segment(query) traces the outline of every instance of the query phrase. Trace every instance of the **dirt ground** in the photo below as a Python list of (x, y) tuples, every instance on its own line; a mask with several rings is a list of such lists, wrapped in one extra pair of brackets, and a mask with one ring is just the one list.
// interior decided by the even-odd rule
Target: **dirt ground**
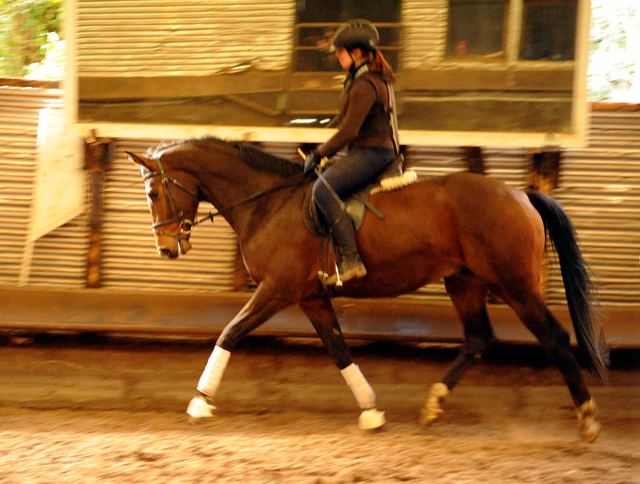
[(315, 340), (251, 338), (233, 353), (219, 393), (217, 417), (200, 425), (189, 425), (184, 411), (212, 348), (212, 343), (47, 335), (34, 338), (3, 338), (0, 350), (0, 483), (308, 483), (313, 484), (364, 483), (608, 483), (640, 484), (640, 351), (613, 351), (610, 385), (599, 387), (591, 376), (586, 376), (600, 409), (601, 435), (593, 445), (581, 442), (569, 394), (556, 370), (550, 367), (540, 347), (498, 346), (466, 376), (444, 404), (445, 416), (426, 431), (416, 422), (430, 385), (438, 380), (457, 353), (453, 346), (352, 342), (354, 358), (378, 394), (379, 409), (385, 410), (388, 423), (382, 431), (364, 434), (357, 429), (358, 410), (354, 398), (335, 366)]

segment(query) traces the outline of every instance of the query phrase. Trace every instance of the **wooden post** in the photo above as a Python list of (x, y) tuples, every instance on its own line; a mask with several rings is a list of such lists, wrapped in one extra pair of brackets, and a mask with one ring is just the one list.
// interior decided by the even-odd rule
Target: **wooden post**
[(484, 167), (484, 162), (483, 157), (482, 148), (478, 147), (464, 147), (465, 153), (465, 158), (467, 163), (468, 169), (471, 173), (485, 174)]
[(559, 184), (559, 173), (561, 158), (561, 152), (559, 147), (543, 147), (543, 149), (532, 153), (532, 163), (528, 178), (527, 189), (533, 190), (550, 195)]
[(88, 211), (88, 221), (90, 230), (89, 239), (89, 247), (86, 276), (86, 288), (99, 288), (102, 284), (102, 271), (101, 234), (104, 206), (104, 186), (105, 174), (111, 163), (111, 145), (112, 139), (104, 138), (96, 138), (94, 131), (91, 135), (85, 139), (85, 169), (89, 176), (90, 205)]

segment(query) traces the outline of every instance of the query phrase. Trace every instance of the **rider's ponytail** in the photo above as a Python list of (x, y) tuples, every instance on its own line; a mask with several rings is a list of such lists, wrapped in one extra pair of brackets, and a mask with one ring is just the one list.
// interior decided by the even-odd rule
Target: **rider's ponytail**
[(369, 63), (369, 69), (373, 71), (380, 72), (387, 75), (384, 77), (390, 77), (392, 81), (395, 81), (395, 78), (393, 74), (393, 70), (382, 54), (378, 49), (373, 49), (375, 50), (371, 53), (372, 59)]

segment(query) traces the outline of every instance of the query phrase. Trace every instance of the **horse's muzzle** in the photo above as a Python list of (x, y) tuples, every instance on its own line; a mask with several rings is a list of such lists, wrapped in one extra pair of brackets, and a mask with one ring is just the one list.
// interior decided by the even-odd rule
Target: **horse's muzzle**
[(162, 235), (156, 236), (156, 247), (160, 256), (172, 259), (178, 258), (180, 254), (184, 255), (191, 249), (192, 245), (188, 240), (182, 236), (171, 236), (164, 234)]
[(179, 256), (179, 252), (176, 250), (177, 251), (172, 251), (172, 250), (166, 247), (158, 247), (158, 253), (161, 257), (173, 259), (177, 258)]

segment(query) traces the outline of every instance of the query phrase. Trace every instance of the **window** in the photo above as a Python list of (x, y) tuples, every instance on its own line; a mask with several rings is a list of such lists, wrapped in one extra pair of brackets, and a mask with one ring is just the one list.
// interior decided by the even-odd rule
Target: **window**
[[(493, 58), (505, 56), (511, 60), (573, 60), (577, 18), (577, 0), (470, 0), (449, 0), (448, 32), (446, 50), (446, 58), (469, 57), (488, 57)], [(510, 7), (515, 7), (514, 15), (521, 11), (521, 22), (510, 23), (508, 18)], [(509, 25), (522, 29), (517, 32), (506, 32)], [(506, 38), (511, 39), (508, 46)]]
[(573, 60), (577, 18), (577, 0), (524, 0), (522, 39), (519, 58), (525, 60)]
[(504, 51), (503, 41), (504, 37), (504, 30), (507, 8), (507, 0), (451, 0), (449, 7), (449, 27), (446, 53), (446, 57), (484, 56), (498, 54)]
[(334, 54), (328, 52), (335, 31), (341, 23), (356, 18), (362, 18), (367, 19), (374, 23), (380, 34), (380, 50), (393, 68), (397, 70), (398, 66), (400, 43), (400, 26), (401, 4), (400, 0), (378, 0), (374, 2), (367, 0), (298, 0), (296, 24), (294, 39), (294, 53), (293, 64), (295, 72), (341, 71), (340, 65)]

